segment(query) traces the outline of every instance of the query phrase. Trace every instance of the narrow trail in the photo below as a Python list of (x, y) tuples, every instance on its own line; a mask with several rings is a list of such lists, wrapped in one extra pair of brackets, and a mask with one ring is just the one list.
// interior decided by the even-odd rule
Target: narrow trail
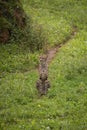
[(47, 50), (46, 54), (47, 58), (47, 61), (46, 61), (48, 65), (50, 63), (57, 53), (61, 47), (62, 47), (75, 37), (75, 36), (77, 32), (77, 28), (75, 27), (74, 26), (71, 34), (67, 40), (60, 44), (51, 49)]

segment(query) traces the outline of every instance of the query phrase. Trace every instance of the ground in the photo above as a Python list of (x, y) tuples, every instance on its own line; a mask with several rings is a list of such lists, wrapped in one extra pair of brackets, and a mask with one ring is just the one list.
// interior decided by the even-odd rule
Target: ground
[[(87, 19), (86, 13), (87, 9), (87, 0), (74, 1), (64, 0), (53, 0), (55, 1), (50, 0), (46, 1), (36, 0), (27, 0), (22, 2), (27, 15), (31, 15), (33, 31), (37, 31), (34, 34), (32, 31), (32, 37), (37, 38), (37, 42), (40, 43), (39, 35), (43, 42), (43, 39), (45, 37), (46, 44), (44, 43), (45, 47), (43, 50), (31, 52), (28, 45), (25, 46), (25, 42), (18, 44), (18, 41), (15, 45), (15, 41), (11, 41), (13, 44), (4, 45), (0, 46), (0, 74), (1, 72), (0, 79), (0, 129), (3, 130), (87, 130), (87, 25), (86, 27)], [(37, 69), (39, 61), (39, 57), (44, 51), (44, 53), (51, 48), (56, 48), (54, 47), (59, 45), (61, 46), (55, 56), (51, 61), (49, 65), (49, 80), (51, 84), (51, 88), (49, 90), (46, 96), (39, 97), (35, 85), (38, 78), (38, 71)], [(72, 38), (71, 36), (73, 28), (74, 26), (76, 29), (75, 34)], [(42, 33), (37, 34), (40, 30)], [(44, 34), (43, 38), (40, 34)], [(32, 43), (35, 41), (31, 39)], [(65, 44), (62, 46), (63, 43), (67, 43)]]

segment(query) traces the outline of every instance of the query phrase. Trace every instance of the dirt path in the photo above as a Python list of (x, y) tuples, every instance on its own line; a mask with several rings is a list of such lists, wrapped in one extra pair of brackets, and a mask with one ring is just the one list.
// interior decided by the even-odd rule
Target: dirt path
[(77, 32), (77, 31), (76, 27), (74, 27), (71, 34), (69, 38), (61, 44), (56, 46), (55, 47), (48, 50), (47, 51), (46, 56), (47, 54), (47, 64), (49, 64), (55, 56), (58, 51), (59, 51), (59, 49), (71, 40), (73, 39)]
[(36, 84), (37, 82), (36, 86), (38, 91), (40, 95), (40, 96), (45, 95), (46, 95), (48, 90), (50, 86), (50, 83), (48, 79), (48, 66), (49, 64), (58, 52), (60, 48), (71, 40), (73, 39), (76, 34), (77, 30), (76, 32), (76, 28), (73, 28), (72, 32), (69, 38), (61, 44), (56, 46), (53, 48), (46, 51), (45, 55), (40, 56), (40, 62), (38, 70), (39, 76), (39, 80), (37, 80)]

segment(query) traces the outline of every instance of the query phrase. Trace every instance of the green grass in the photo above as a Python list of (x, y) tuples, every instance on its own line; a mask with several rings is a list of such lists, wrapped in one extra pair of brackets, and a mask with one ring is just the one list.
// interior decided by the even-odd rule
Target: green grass
[(1, 73), (10, 72), (14, 73), (15, 72), (20, 72), (20, 71), (22, 72), (29, 71), (29, 70), (34, 68), (37, 67), (39, 60), (38, 62), (39, 56), (39, 52), (31, 53), (29, 47), (23, 45), (23, 47), (21, 43), (21, 45), (19, 45), (15, 43), (12, 44), (5, 45), (1, 45), (0, 48), (0, 71)]
[[(48, 46), (52, 46), (58, 44), (59, 44), (63, 41), (68, 37), (69, 37), (70, 34), (72, 30), (70, 29), (72, 28), (69, 22), (59, 14), (49, 12), (51, 11), (49, 3), (45, 1), (44, 2), (42, 1), (37, 1), (35, 2), (34, 0), (34, 2), (30, 0), (29, 3), (31, 5), (27, 6), (27, 4), (25, 4), (24, 5), (25, 10), (27, 14), (30, 13), (30, 18), (31, 16), (33, 27), (34, 25), (34, 30), (39, 30), (37, 29), (41, 28), (45, 35), (46, 39), (46, 44), (48, 44)], [(25, 2), (27, 3), (27, 0)], [(38, 5), (40, 4), (41, 6)]]
[[(87, 25), (86, 27), (87, 22), (87, 18), (86, 14), (87, 8), (86, 6), (87, 4), (86, 0), (82, 0), (78, 1), (76, 0), (72, 1), (66, 0), (53, 0), (55, 1), (49, 0), (45, 1), (38, 0), (34, 0), (26, 1), (28, 0), (23, 0), (23, 5), (26, 12), (30, 17), (32, 22), (30, 27), (34, 30), (31, 33), (31, 39), (28, 39), (28, 35), (23, 42), (15, 42), (14, 40), (9, 44), (0, 46), (0, 130), (87, 130)], [(73, 27), (77, 27), (77, 32), (75, 36), (64, 45), (59, 51), (54, 59), (49, 66), (49, 79), (51, 83), (51, 87), (49, 90), (47, 95), (40, 98), (35, 87), (36, 80), (38, 79), (38, 73), (36, 69), (38, 63), (38, 59), (41, 52), (37, 51), (31, 53), (29, 46), (31, 40), (32, 41), (31, 46), (33, 46), (32, 43), (37, 44), (44, 42), (43, 37), (45, 40), (45, 46), (54, 46), (57, 44), (63, 43), (65, 41), (70, 37)], [(27, 37), (27, 42), (25, 41)], [(26, 33), (29, 31), (28, 29)]]
[[(83, 0), (78, 1), (76, 0), (72, 2), (73, 1), (68, 0), (64, 0), (60, 1), (56, 0), (52, 1), (48, 0), (43, 1), (39, 0), (34, 1), (30, 0), (31, 1), (23, 0), (24, 2), (24, 7), (27, 14), (28, 16), (30, 12), (30, 14), (31, 20), (32, 18), (32, 23), (34, 27), (35, 30), (40, 26), (45, 34), (46, 34), (46, 38), (48, 45), (50, 44), (52, 46), (56, 44), (60, 44), (61, 42), (66, 40), (70, 35), (74, 26), (78, 27), (80, 29), (85, 28), (87, 29), (86, 25), (85, 27), (87, 19), (86, 14), (87, 9), (85, 5), (86, 3), (86, 1), (83, 2)], [(28, 7), (27, 5), (28, 3)]]

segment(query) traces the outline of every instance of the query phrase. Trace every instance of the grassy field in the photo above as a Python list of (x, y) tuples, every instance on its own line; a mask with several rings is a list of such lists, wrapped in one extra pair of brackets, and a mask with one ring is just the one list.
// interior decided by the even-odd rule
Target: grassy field
[[(67, 0), (43, 0), (45, 1), (37, 0), (23, 0), (23, 5), (26, 12), (27, 16), (31, 19), (29, 23), (31, 27), (31, 31), (28, 30), (28, 26), (27, 28), (26, 35), (29, 31), (31, 37), (28, 40), (28, 36), (22, 41), (14, 41), (14, 38), (9, 44), (0, 46), (0, 130), (87, 130), (87, 18), (86, 14), (87, 10), (87, 0), (78, 0), (80, 1), (74, 0), (73, 1)], [(39, 61), (39, 56), (43, 50), (31, 52), (29, 47), (35, 47), (36, 42), (39, 46), (39, 44), (43, 43), (44, 49), (60, 44), (65, 42), (66, 40), (67, 42), (59, 51), (49, 66), (49, 79), (51, 83), (51, 87), (49, 90), (47, 95), (40, 98), (35, 87), (35, 83), (38, 78), (38, 73), (36, 69)], [(73, 28), (76, 28), (76, 35), (71, 39), (67, 41), (71, 36)], [(29, 42), (33, 43), (31, 45), (27, 45), (31, 43)]]

